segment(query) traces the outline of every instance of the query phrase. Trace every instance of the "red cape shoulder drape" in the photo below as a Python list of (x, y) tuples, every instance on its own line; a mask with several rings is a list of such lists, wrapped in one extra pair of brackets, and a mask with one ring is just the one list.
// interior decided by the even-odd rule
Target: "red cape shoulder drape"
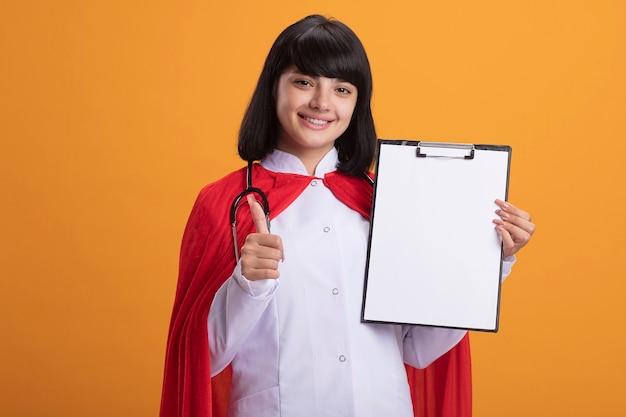
[[(215, 293), (232, 273), (235, 263), (229, 215), (230, 207), (235, 196), (246, 187), (246, 169), (242, 168), (201, 190), (189, 217), (182, 241), (179, 268), (179, 276), (169, 331), (166, 355), (160, 417), (225, 417), (230, 391), (230, 367), (215, 377), (210, 379), (210, 366), (207, 324), (208, 312)], [(471, 368), (468, 335), (458, 345), (423, 371), (407, 366), (407, 374), (410, 384), (416, 417), (471, 417)], [(273, 173), (256, 164), (252, 167), (254, 185), (267, 193), (273, 219), (291, 204), (310, 182), (310, 177), (293, 174)], [(353, 177), (334, 172), (325, 176), (324, 183), (343, 203), (369, 219), (372, 201), (372, 188), (365, 178)], [(237, 216), (239, 248), (243, 245), (245, 238), (254, 228), (251, 216), (241, 209)]]

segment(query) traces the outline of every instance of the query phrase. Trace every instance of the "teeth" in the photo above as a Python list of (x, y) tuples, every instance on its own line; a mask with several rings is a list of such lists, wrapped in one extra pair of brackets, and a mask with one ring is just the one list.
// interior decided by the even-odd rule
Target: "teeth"
[(323, 125), (329, 122), (325, 120), (316, 119), (308, 117), (304, 117), (306, 118), (304, 119), (313, 124), (319, 125)]

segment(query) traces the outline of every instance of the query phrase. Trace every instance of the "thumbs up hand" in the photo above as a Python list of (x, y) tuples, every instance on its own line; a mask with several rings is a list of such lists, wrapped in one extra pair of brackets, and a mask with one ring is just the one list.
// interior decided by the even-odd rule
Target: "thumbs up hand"
[(277, 235), (270, 234), (267, 226), (265, 214), (262, 208), (251, 193), (246, 196), (250, 209), (251, 213), (256, 229), (256, 233), (252, 233), (247, 236), (245, 243), (241, 250), (241, 255), (240, 259), (242, 275), (249, 280), (253, 281), (264, 279), (277, 279), (279, 275), (278, 267), (279, 261), (284, 260), (284, 254), (281, 237)]

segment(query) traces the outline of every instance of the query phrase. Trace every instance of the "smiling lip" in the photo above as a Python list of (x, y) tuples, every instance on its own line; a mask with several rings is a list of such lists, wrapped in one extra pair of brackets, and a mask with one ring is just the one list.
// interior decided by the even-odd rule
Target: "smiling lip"
[(322, 127), (330, 123), (331, 121), (332, 120), (327, 120), (301, 115), (300, 116), (301, 118), (307, 122), (313, 125)]

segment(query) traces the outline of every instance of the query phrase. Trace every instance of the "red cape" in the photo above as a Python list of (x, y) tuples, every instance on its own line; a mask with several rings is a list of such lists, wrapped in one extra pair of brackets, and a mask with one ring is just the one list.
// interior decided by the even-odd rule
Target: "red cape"
[[(209, 308), (216, 292), (230, 276), (235, 266), (234, 252), (229, 216), (230, 207), (236, 195), (245, 188), (247, 169), (243, 168), (202, 189), (192, 210), (183, 236), (179, 268), (179, 277), (168, 336), (160, 417), (225, 417), (230, 391), (230, 367), (215, 377), (210, 379), (210, 360), (208, 343), (207, 320)], [(458, 345), (423, 371), (406, 366), (416, 417), (471, 417), (471, 368), (468, 335)], [(272, 219), (278, 215), (296, 199), (309, 183), (311, 178), (303, 175), (275, 173), (255, 164), (253, 168), (253, 184), (267, 194)], [(372, 188), (365, 178), (358, 178), (335, 172), (325, 175), (324, 183), (343, 203), (369, 219), (372, 201)], [(251, 216), (242, 209), (237, 218), (239, 248), (243, 245), (246, 236), (254, 230)]]

